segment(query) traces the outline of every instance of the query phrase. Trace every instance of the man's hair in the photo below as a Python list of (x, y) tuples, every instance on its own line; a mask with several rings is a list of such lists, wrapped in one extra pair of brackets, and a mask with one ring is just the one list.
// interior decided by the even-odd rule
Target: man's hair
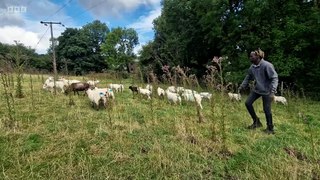
[(257, 50), (253, 51), (254, 53), (262, 59), (263, 59), (265, 54), (264, 53), (259, 47)]

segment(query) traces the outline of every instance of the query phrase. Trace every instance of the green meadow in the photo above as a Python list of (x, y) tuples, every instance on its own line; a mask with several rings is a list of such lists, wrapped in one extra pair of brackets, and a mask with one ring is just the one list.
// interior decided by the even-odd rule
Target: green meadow
[[(255, 104), (255, 109), (265, 127), (254, 130), (245, 129), (252, 123), (244, 104), (247, 95), (243, 94), (241, 102), (231, 101), (226, 94), (206, 89), (202, 90), (213, 92), (212, 101), (202, 100), (203, 109), (198, 114), (197, 107), (192, 103), (182, 102), (182, 105), (171, 105), (166, 98), (161, 99), (154, 93), (151, 101), (139, 95), (133, 95), (128, 88), (132, 84), (132, 79), (110, 79), (105, 76), (99, 77), (100, 83), (97, 87), (106, 87), (107, 83), (122, 83), (126, 86), (124, 92), (115, 94), (115, 100), (109, 102), (109, 106), (105, 109), (96, 110), (91, 107), (88, 97), (81, 95), (66, 95), (59, 93), (55, 95), (42, 89), (42, 83), (49, 75), (30, 75), (24, 74), (22, 83), (24, 98), (15, 98), (15, 84), (11, 84), (5, 88), (2, 81), (0, 91), (0, 179), (320, 179), (320, 103), (309, 98), (297, 96), (292, 93), (287, 95), (288, 106), (273, 103), (272, 108), (276, 135), (267, 135), (261, 131), (266, 128), (261, 98)], [(70, 77), (71, 79), (86, 80), (91, 77)], [(153, 85), (165, 88), (169, 85)]]

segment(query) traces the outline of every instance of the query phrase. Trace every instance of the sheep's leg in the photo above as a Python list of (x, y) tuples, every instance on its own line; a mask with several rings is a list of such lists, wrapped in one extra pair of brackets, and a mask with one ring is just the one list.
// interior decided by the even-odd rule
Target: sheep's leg
[(202, 105), (203, 104), (199, 103), (200, 108), (203, 109)]
[(91, 107), (94, 108), (95, 108), (94, 103), (95, 102), (91, 102)]

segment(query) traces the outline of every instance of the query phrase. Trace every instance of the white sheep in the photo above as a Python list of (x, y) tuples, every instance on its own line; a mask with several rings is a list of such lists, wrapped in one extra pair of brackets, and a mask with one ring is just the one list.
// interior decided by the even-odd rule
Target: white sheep
[(145, 88), (146, 89), (150, 90), (152, 93), (153, 89), (153, 86), (149, 84), (147, 84)]
[(170, 104), (171, 102), (175, 104), (179, 103), (181, 106), (181, 98), (179, 94), (171, 92), (168, 88), (165, 92), (168, 100), (169, 100)]
[(150, 98), (151, 94), (151, 91), (149, 89), (145, 89), (140, 87), (138, 87), (138, 92), (143, 95), (147, 96), (148, 99), (151, 99), (151, 96)]
[(186, 92), (182, 93), (182, 98), (183, 96), (184, 100), (189, 101), (196, 102), (197, 105), (202, 109), (203, 109), (202, 104), (201, 105), (202, 98), (199, 94), (195, 93), (191, 93)]
[(62, 94), (63, 92), (64, 94), (65, 86), (64, 82), (60, 81), (56, 81), (56, 83), (54, 87), (54, 83), (53, 81), (51, 82), (47, 82), (43, 84), (43, 89), (50, 91), (52, 94), (55, 87), (56, 89), (61, 91)]
[(54, 90), (54, 83), (49, 81), (46, 81), (43, 85), (42, 89), (43, 88), (45, 90), (47, 90), (51, 92), (52, 94)]
[(94, 90), (104, 93), (105, 93), (107, 98), (115, 99), (115, 96), (113, 90), (109, 88), (101, 88), (95, 87)]
[(171, 92), (176, 93), (180, 93), (184, 92), (185, 88), (184, 87), (180, 87), (170, 86), (165, 90), (169, 90)]
[(285, 97), (281, 96), (274, 96), (274, 101), (275, 103), (279, 102), (283, 104), (283, 105), (287, 105), (287, 101)]
[(116, 92), (123, 92), (124, 88), (124, 85), (120, 84), (112, 84), (112, 83), (108, 85), (108, 88), (110, 88), (114, 90)]
[(163, 90), (162, 88), (158, 87), (157, 89), (157, 93), (159, 97), (163, 97), (165, 94), (164, 88)]
[(86, 92), (90, 101), (91, 102), (93, 107), (94, 107), (98, 110), (101, 107), (106, 107), (107, 103), (106, 94), (102, 92), (98, 91), (100, 90), (91, 89), (89, 88)]
[(195, 93), (193, 94), (198, 94), (198, 92), (194, 90), (189, 89), (185, 89), (184, 88), (183, 93), (191, 94)]
[(177, 93), (180, 93), (184, 92), (185, 88), (183, 87), (177, 87), (176, 90)]
[(240, 93), (238, 94), (229, 92), (228, 95), (231, 100), (241, 101), (241, 94)]
[[(55, 80), (56, 85), (56, 89), (61, 90), (61, 93), (64, 93), (66, 86), (67, 88), (70, 84), (75, 83), (81, 82), (78, 80), (68, 80), (63, 77), (59, 78), (56, 82)], [(43, 89), (47, 90), (51, 92), (53, 92), (54, 88), (54, 77), (50, 76), (46, 79), (46, 80), (43, 86)]]
[(207, 99), (210, 100), (212, 96), (212, 94), (208, 92), (200, 92), (199, 94), (203, 99)]
[(87, 83), (91, 86), (95, 86), (101, 82), (98, 80), (88, 80)]
[(174, 86), (170, 86), (165, 90), (173, 93), (176, 93), (177, 92), (175, 87)]
[(78, 83), (82, 81), (76, 80), (70, 80), (66, 79), (63, 77), (61, 77), (61, 79), (60, 77), (58, 81), (60, 81), (64, 82), (64, 85), (68, 86), (72, 84), (73, 83)]
[(54, 81), (54, 77), (50, 76), (45, 80), (44, 84), (48, 84), (46, 83), (53, 82)]

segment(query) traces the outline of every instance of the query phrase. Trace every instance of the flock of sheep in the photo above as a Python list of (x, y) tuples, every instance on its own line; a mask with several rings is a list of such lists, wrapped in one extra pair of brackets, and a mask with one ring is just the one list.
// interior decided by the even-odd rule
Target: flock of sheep
[[(177, 104), (181, 104), (182, 100), (194, 102), (202, 109), (203, 109), (202, 102), (201, 104), (202, 99), (206, 99), (210, 100), (212, 96), (212, 94), (208, 92), (203, 92), (199, 93), (193, 90), (182, 87), (169, 86), (166, 90), (165, 90), (160, 87), (157, 88), (157, 95), (160, 97), (167, 97), (167, 98), (170, 103)], [(130, 88), (133, 93), (139, 93), (146, 97), (147, 99), (151, 99), (151, 95), (153, 91), (153, 89), (152, 85), (147, 84), (145, 88), (133, 86), (129, 86), (129, 90)]]
[[(93, 107), (97, 109), (101, 107), (106, 107), (109, 99), (115, 99), (115, 93), (122, 92), (124, 91), (124, 84), (108, 84), (107, 88), (98, 88), (97, 85), (99, 82), (98, 80), (92, 81), (82, 82), (78, 80), (68, 80), (62, 77), (55, 82), (53, 77), (48, 77), (43, 85), (43, 89), (53, 92), (55, 89), (63, 93), (67, 94), (73, 92), (79, 94), (79, 91), (84, 91), (89, 99)], [(165, 90), (158, 86), (156, 91), (158, 96), (162, 98), (166, 97), (169, 102), (175, 104), (181, 104), (182, 100), (187, 101), (195, 102), (197, 106), (201, 109), (203, 109), (202, 102), (203, 98), (209, 100), (212, 98), (212, 93), (208, 92), (200, 92), (182, 87), (169, 86)], [(153, 89), (152, 85), (148, 84), (145, 88), (134, 86), (129, 86), (129, 88), (133, 93), (140, 94), (148, 99), (151, 99)], [(228, 95), (230, 100), (241, 101), (241, 96), (239, 92), (238, 94), (229, 92)], [(279, 102), (285, 105), (287, 104), (287, 100), (281, 96), (275, 96), (274, 99), (275, 102)]]

